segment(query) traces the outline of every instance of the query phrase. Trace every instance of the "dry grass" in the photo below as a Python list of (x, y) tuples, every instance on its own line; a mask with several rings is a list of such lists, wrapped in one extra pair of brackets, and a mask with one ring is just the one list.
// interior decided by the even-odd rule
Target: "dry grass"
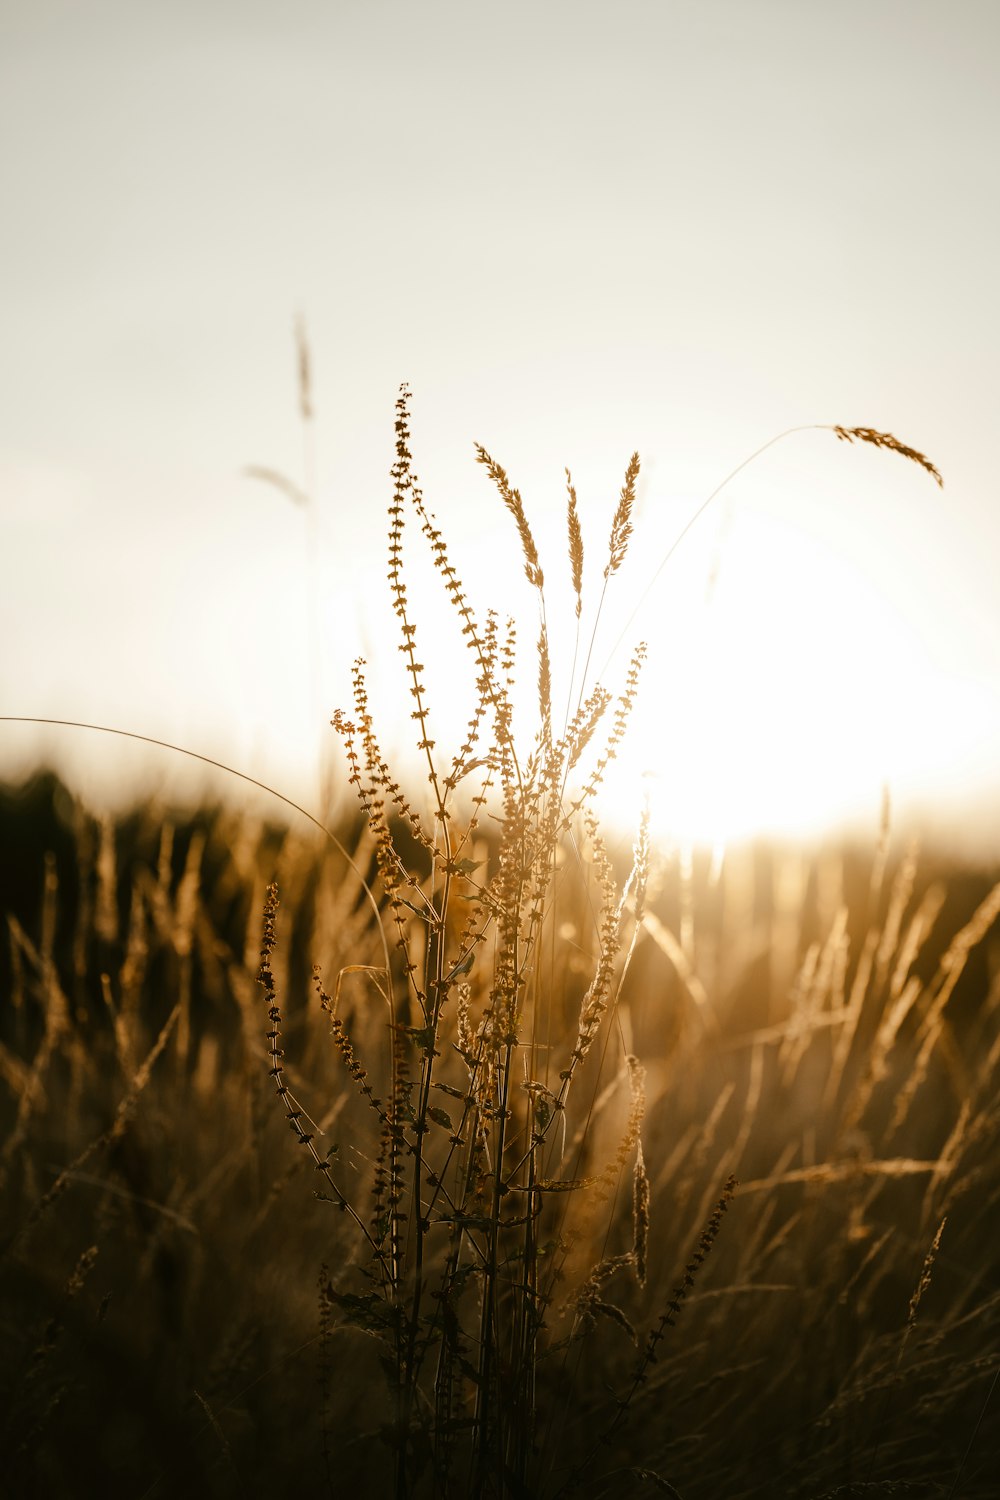
[[(419, 806), (385, 763), (359, 662), (352, 706), (335, 717), (361, 816), (337, 828), (339, 848), (216, 809), (184, 825), (150, 809), (113, 826), (93, 820), (49, 782), (7, 799), (0, 1061), (3, 1354), (8, 1481), (17, 1495), (360, 1493), (405, 1496), (742, 1496), (989, 1495), (1000, 1412), (993, 1398), (1000, 1305), (1000, 1170), (996, 1153), (1000, 1004), (993, 939), (1000, 885), (957, 871), (946, 884), (884, 830), (873, 852), (732, 850), (724, 862), (657, 855), (643, 824), (626, 861), (606, 845), (594, 816), (603, 772), (626, 730), (643, 658), (638, 649), (616, 697), (580, 676), (561, 724), (553, 705), (543, 570), (520, 494), (483, 448), (478, 456), (514, 521), (537, 604), (538, 734), (528, 747), (514, 742), (514, 627), (472, 608), (413, 471), (406, 391), (399, 397), (389, 530), (389, 583), (428, 795)], [(475, 668), (466, 742), (446, 757), (433, 740), (431, 691), (406, 590), (407, 527), (413, 523), (434, 560)], [(631, 459), (613, 522), (602, 584), (615, 575), (628, 544), (639, 459)], [(569, 568), (583, 614), (583, 539), (568, 473)], [(897, 440), (876, 443), (936, 470)], [(834, 431), (874, 443), (870, 428)]]

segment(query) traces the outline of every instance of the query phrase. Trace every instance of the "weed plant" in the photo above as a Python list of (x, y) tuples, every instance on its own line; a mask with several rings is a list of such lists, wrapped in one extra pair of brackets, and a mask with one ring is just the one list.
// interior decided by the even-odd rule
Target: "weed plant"
[[(944, 885), (912, 849), (894, 849), (887, 815), (873, 853), (734, 851), (722, 862), (657, 854), (644, 819), (623, 866), (596, 820), (601, 780), (626, 730), (645, 651), (637, 647), (617, 696), (587, 681), (598, 618), (565, 716), (554, 710), (544, 571), (519, 492), (484, 448), (476, 455), (513, 520), (536, 601), (537, 732), (525, 748), (514, 731), (515, 626), (472, 608), (413, 471), (406, 389), (397, 402), (388, 577), (427, 796), (418, 804), (385, 762), (359, 661), (351, 706), (334, 717), (360, 813), (326, 845), (219, 810), (182, 825), (152, 808), (118, 824), (94, 820), (48, 783), (61, 810), (40, 842), (7, 802), (5, 847), (21, 849), (10, 875), (0, 1054), (4, 1140), (0, 1153), (6, 1477), (12, 1495), (299, 1493), (456, 1497), (677, 1496), (993, 1495), (997, 1408), (1000, 990), (991, 944), (1000, 886), (971, 875)], [(431, 552), (477, 679), (465, 741), (451, 756), (439, 751), (406, 583), (405, 539), (414, 526)], [(639, 465), (629, 461), (603, 562), (601, 602), (628, 549)], [(578, 620), (585, 613), (583, 536), (567, 473), (567, 542)], [(939, 476), (923, 455), (872, 429), (834, 429), (838, 436), (892, 449)]]

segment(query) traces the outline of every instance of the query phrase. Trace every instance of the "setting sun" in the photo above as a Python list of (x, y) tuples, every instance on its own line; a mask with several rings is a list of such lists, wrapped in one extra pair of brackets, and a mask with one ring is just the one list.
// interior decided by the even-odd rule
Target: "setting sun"
[(664, 607), (646, 612), (651, 657), (616, 779), (617, 814), (634, 794), (636, 773), (650, 775), (656, 821), (681, 837), (709, 842), (766, 832), (809, 836), (877, 807), (884, 783), (908, 789), (919, 777), (933, 778), (947, 766), (951, 729), (946, 712), (922, 722), (918, 705), (931, 698), (940, 705), (948, 684), (937, 680), (921, 640), (867, 572), (821, 545), (806, 532), (763, 513), (740, 514), (727, 533), (714, 580), (706, 581), (704, 549), (693, 548), (661, 584)]

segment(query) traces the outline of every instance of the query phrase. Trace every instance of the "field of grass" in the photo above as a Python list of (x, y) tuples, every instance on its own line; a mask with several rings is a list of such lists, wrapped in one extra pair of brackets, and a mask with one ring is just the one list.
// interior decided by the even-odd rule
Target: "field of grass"
[[(565, 1110), (555, 1154), (591, 1189), (547, 1196), (539, 1225), (539, 1320), (524, 1488), (508, 1493), (699, 1495), (993, 1494), (1000, 1404), (989, 1400), (1000, 1360), (1000, 1158), (997, 1154), (1000, 987), (987, 929), (999, 905), (984, 876), (893, 858), (880, 880), (875, 855), (826, 850), (811, 860), (758, 847), (712, 870), (704, 860), (652, 868), (645, 928), (619, 999), (632, 1053), (645, 1067), (642, 1151), (649, 1193), (644, 1286), (634, 1267), (635, 1088), (617, 1030), (606, 1021)], [(341, 979), (338, 1013), (378, 1092), (392, 1090), (386, 1006), (360, 964), (380, 972), (385, 960), (355, 872), (309, 837), (254, 826), (219, 808), (179, 826), (147, 809), (113, 826), (88, 817), (54, 781), (41, 779), (3, 802), (2, 1212), (4, 1273), (0, 1285), (9, 1493), (23, 1495), (322, 1493), (393, 1493), (397, 1441), (393, 1332), (372, 1266), (372, 1248), (346, 1213), (316, 1195), (317, 1170), (289, 1132), (269, 1074), (266, 1007), (256, 979), (266, 881), (276, 874), (282, 893), (272, 967), (282, 1004), (284, 1071), (340, 1190), (370, 1226), (381, 1133), (310, 984), (312, 964)], [(409, 1494), (467, 1493), (462, 1460), (477, 1392), (474, 1339), (467, 1334), (453, 1374), (450, 1490), (435, 1483), (434, 1378), (445, 1318), (427, 1334), (425, 1403), (411, 1411)], [(570, 912), (581, 891), (566, 894), (551, 973), (560, 1012), (577, 1008), (594, 953)], [(731, 1173), (740, 1179), (704, 1261), (685, 1273)], [(368, 835), (343, 829), (363, 870), (373, 861)], [(446, 1226), (427, 1242), (434, 1265), (446, 1251)], [(942, 1220), (928, 1286), (915, 1301)]]
[[(360, 1495), (407, 1497), (684, 1497), (995, 1496), (1000, 1421), (1000, 1095), (998, 872), (951, 867), (880, 831), (867, 849), (747, 847), (716, 857), (658, 852), (641, 824), (630, 852), (606, 843), (593, 810), (640, 681), (641, 647), (617, 698), (593, 686), (561, 727), (553, 710), (543, 573), (519, 493), (484, 449), (478, 455), (516, 524), (538, 604), (538, 732), (526, 754), (513, 734), (514, 633), (500, 619), (475, 617), (411, 470), (405, 391), (399, 400), (388, 575), (428, 793), (417, 809), (384, 763), (359, 663), (351, 710), (334, 716), (359, 808), (324, 839), (305, 823), (266, 825), (229, 806), (180, 817), (149, 805), (115, 821), (92, 816), (51, 776), (0, 797), (0, 898), (7, 925), (0, 960), (0, 1355), (5, 1489), (15, 1496)], [(467, 742), (447, 758), (429, 737), (426, 689), (404, 583), (403, 530), (415, 518), (477, 665)], [(631, 460), (612, 525), (605, 586), (628, 547), (638, 459)], [(583, 544), (568, 482), (568, 551), (579, 601)], [(921, 455), (870, 429), (835, 430), (931, 467)]]

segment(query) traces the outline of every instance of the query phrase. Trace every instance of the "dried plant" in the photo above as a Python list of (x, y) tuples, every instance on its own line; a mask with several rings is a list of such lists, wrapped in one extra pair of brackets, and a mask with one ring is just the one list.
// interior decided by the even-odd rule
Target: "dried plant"
[[(333, 716), (376, 853), (387, 936), (394, 953), (383, 988), (389, 1014), (384, 1105), (359, 1060), (330, 997), (316, 979), (335, 1045), (373, 1112), (375, 1224), (371, 1298), (341, 1304), (384, 1340), (394, 1409), (396, 1489), (402, 1495), (427, 1453), (442, 1485), (465, 1462), (467, 1494), (494, 1493), (498, 1472), (523, 1486), (530, 1480), (539, 1340), (557, 1290), (541, 1245), (554, 1233), (557, 1248), (569, 1232), (561, 1199), (595, 1184), (606, 1203), (633, 1156), (634, 1261), (645, 1278), (650, 1196), (637, 1135), (645, 1102), (640, 1064), (629, 1057), (630, 1122), (615, 1158), (598, 1178), (563, 1171), (564, 1124), (572, 1085), (599, 1036), (611, 1039), (622, 978), (627, 894), (645, 888), (649, 839), (637, 846), (636, 869), (620, 894), (590, 807), (628, 724), (645, 648), (639, 647), (613, 711), (611, 694), (595, 686), (560, 735), (554, 731), (543, 569), (520, 493), (483, 446), (475, 450), (517, 527), (528, 580), (538, 592), (541, 622), (537, 648), (539, 729), (527, 754), (512, 739), (513, 635), (502, 645), (493, 616), (480, 625), (424, 499), (411, 459), (408, 390), (403, 387), (397, 405), (388, 575), (418, 744), (428, 772), (430, 823), (409, 804), (383, 759), (369, 709), (363, 662), (355, 665), (353, 710)], [(431, 727), (430, 696), (406, 586), (405, 540), (408, 515), (414, 515), (455, 610), (477, 674), (467, 741), (445, 772)], [(565, 1001), (546, 976), (545, 961), (559, 923), (560, 868), (581, 861), (581, 839), (590, 850), (603, 906), (593, 980), (579, 995), (575, 1043), (560, 1018)], [(267, 903), (260, 975), (267, 997), (273, 1077), (298, 1140), (316, 1152), (287, 1084), (278, 1039), (280, 1016), (270, 964), (277, 896), (273, 889)], [(615, 516), (605, 584), (625, 559), (639, 464), (632, 456)], [(579, 603), (584, 543), (570, 480), (570, 571)], [(495, 827), (489, 873), (465, 855), (487, 813)], [(417, 842), (430, 868), (418, 872), (406, 862), (396, 826)], [(478, 769), (479, 791), (461, 802), (458, 788)], [(336, 1183), (329, 1194), (343, 1205), (345, 1189)], [(315, 1162), (334, 1183), (328, 1161)], [(603, 748), (589, 749), (604, 730)]]
[(932, 476), (938, 485), (943, 488), (943, 478), (939, 471), (925, 455), (899, 441), (892, 434), (865, 427), (846, 428), (835, 425), (832, 429), (839, 439), (849, 442), (857, 441), (894, 452), (908, 460), (916, 463)]

